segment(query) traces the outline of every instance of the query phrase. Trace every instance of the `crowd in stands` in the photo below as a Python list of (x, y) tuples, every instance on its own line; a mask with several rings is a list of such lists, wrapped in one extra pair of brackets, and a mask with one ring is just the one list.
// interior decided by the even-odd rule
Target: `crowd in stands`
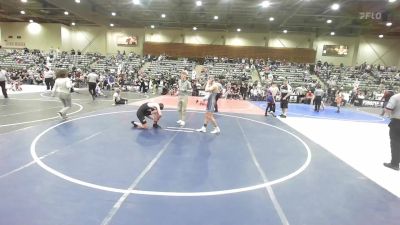
[[(324, 96), (325, 102), (334, 102), (335, 96), (338, 91), (343, 93), (344, 102), (362, 105), (363, 99), (374, 100), (380, 100), (384, 90), (398, 88), (400, 84), (400, 77), (398, 69), (394, 67), (387, 67), (380, 65), (369, 65), (365, 63), (358, 66), (350, 67), (341, 65), (337, 66), (324, 62), (318, 61), (315, 65), (294, 63), (267, 59), (235, 58), (209, 56), (199, 61), (182, 58), (173, 58), (165, 55), (155, 56), (148, 55), (143, 57), (134, 53), (119, 52), (115, 55), (106, 56), (96, 53), (87, 53), (83, 54), (79, 51), (61, 52), (57, 50), (52, 50), (47, 53), (36, 50), (23, 49), (23, 50), (0, 51), (0, 67), (7, 69), (11, 79), (13, 89), (18, 90), (22, 84), (34, 84), (39, 85), (44, 84), (43, 72), (47, 68), (54, 70), (62, 68), (70, 71), (69, 76), (78, 88), (86, 86), (86, 75), (93, 71), (99, 75), (98, 88), (110, 90), (117, 86), (123, 91), (137, 91), (147, 93), (150, 89), (154, 94), (160, 89), (160, 94), (175, 94), (177, 81), (182, 70), (186, 70), (190, 74), (189, 79), (192, 83), (193, 95), (200, 95), (209, 75), (219, 80), (224, 85), (224, 97), (231, 99), (247, 99), (259, 101), (266, 99), (266, 91), (273, 82), (279, 87), (284, 81), (288, 81), (293, 89), (293, 93), (296, 97), (290, 100), (297, 102), (310, 103), (316, 86), (320, 85), (325, 92)], [(253, 73), (258, 74), (258, 79), (254, 79)], [(199, 62), (203, 62), (202, 66)]]

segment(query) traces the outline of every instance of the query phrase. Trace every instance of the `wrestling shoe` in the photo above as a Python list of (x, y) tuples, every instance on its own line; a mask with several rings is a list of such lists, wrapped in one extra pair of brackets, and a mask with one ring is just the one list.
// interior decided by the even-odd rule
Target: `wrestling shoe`
[(131, 124), (136, 128), (139, 126), (134, 122), (136, 121), (131, 121)]
[(287, 116), (283, 114), (281, 114), (280, 117), (282, 118), (286, 118)]
[(213, 134), (219, 134), (220, 133), (220, 129), (217, 127), (215, 128), (214, 129), (214, 130), (209, 133)]
[(64, 119), (63, 114), (61, 112), (57, 112), (57, 113), (61, 119)]
[(180, 125), (179, 123), (180, 127), (184, 127), (185, 126), (185, 122), (183, 121), (181, 121)]
[(162, 129), (160, 128), (162, 127), (157, 124), (153, 124), (153, 128), (158, 129)]
[(206, 131), (206, 127), (203, 126), (202, 128), (196, 130), (197, 132), (201, 132), (205, 133)]
[(182, 120), (178, 120), (178, 121), (175, 122), (180, 125), (183, 121)]

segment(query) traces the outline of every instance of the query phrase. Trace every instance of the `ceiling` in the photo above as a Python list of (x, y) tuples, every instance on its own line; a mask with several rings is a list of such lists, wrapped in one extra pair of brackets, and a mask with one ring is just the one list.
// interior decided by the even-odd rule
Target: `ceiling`
[[(0, 5), (0, 21), (7, 22), (26, 22), (32, 19), (36, 22), (45, 23), (62, 23), (69, 26), (73, 21), (78, 25), (109, 26), (111, 22), (117, 27), (143, 27), (150, 28), (151, 24), (158, 28), (187, 28), (191, 29), (195, 26), (200, 30), (236, 31), (237, 28), (241, 28), (242, 32), (263, 32), (288, 30), (288, 32), (315, 32), (317, 36), (328, 34), (333, 31), (338, 35), (353, 36), (363, 34), (395, 36), (400, 36), (400, 0), (390, 3), (386, 0), (338, 0), (341, 9), (335, 11), (330, 8), (334, 1), (328, 0), (270, 0), (270, 6), (265, 8), (261, 6), (262, 0), (202, 0), (202, 6), (196, 6), (196, 0), (140, 0), (140, 4), (134, 4), (133, 0), (80, 0), (80, 4), (72, 0), (27, 0), (26, 4), (18, 0), (1, 0)], [(360, 19), (360, 12), (382, 13), (381, 19)], [(394, 24), (389, 27), (385, 26), (388, 21)], [(20, 14), (21, 9), (25, 11), (25, 15)], [(117, 16), (112, 16), (110, 12), (115, 12)], [(65, 11), (69, 11), (69, 15), (64, 15)], [(214, 16), (218, 16), (218, 20), (214, 20)], [(164, 13), (166, 18), (160, 17)], [(274, 17), (273, 22), (268, 19)], [(325, 21), (332, 20), (330, 24)]]

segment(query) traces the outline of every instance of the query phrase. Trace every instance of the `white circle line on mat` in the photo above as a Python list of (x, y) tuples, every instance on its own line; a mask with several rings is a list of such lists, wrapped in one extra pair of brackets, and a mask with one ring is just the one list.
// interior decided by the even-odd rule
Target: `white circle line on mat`
[[(281, 178), (259, 184), (246, 187), (232, 189), (200, 192), (169, 192), (157, 191), (135, 190), (129, 190), (105, 186), (87, 182), (68, 176), (46, 165), (39, 157), (36, 152), (36, 145), (40, 138), (48, 132), (53, 129), (64, 124), (83, 119), (113, 114), (137, 112), (135, 111), (120, 111), (116, 112), (112, 112), (90, 115), (69, 120), (50, 127), (39, 134), (32, 142), (30, 148), (30, 152), (33, 159), (38, 165), (48, 172), (64, 180), (83, 186), (99, 190), (118, 193), (143, 195), (158, 196), (185, 197), (191, 197), (212, 196), (232, 194), (256, 190), (263, 188), (289, 180), (302, 173), (310, 164), (312, 156), (309, 146), (299, 137), (291, 132), (279, 127), (255, 120), (234, 115), (220, 114), (220, 115), (233, 118), (237, 118), (272, 127), (284, 132), (290, 135), (299, 141), (307, 151), (307, 157), (302, 166), (293, 172)], [(163, 110), (166, 111), (176, 111), (174, 110)], [(191, 112), (200, 113), (195, 111), (187, 111)]]

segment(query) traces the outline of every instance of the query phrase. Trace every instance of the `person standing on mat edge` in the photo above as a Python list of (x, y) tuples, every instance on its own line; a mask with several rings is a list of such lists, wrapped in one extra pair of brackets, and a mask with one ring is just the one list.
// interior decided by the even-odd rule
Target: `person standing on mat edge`
[(179, 95), (178, 104), (179, 119), (177, 122), (181, 127), (185, 126), (186, 110), (187, 109), (188, 97), (192, 90), (191, 83), (187, 80), (188, 72), (184, 69), (181, 73), (181, 78), (178, 82), (178, 97)]
[(56, 79), (52, 94), (53, 98), (57, 93), (59, 98), (63, 105), (64, 106), (58, 113), (62, 119), (67, 119), (67, 112), (71, 107), (72, 106), (71, 101), (71, 92), (72, 84), (71, 80), (67, 77), (67, 70), (58, 70), (56, 74)]
[(146, 117), (152, 120), (153, 120), (153, 128), (162, 128), (157, 124), (160, 119), (162, 116), (161, 109), (162, 111), (164, 107), (163, 103), (159, 103), (149, 102), (141, 105), (137, 111), (137, 116), (139, 120), (139, 122), (131, 121), (132, 125), (136, 128), (145, 129), (147, 129), (147, 122), (145, 118)]
[(324, 92), (321, 87), (321, 85), (317, 84), (316, 88), (314, 92), (314, 97), (315, 95), (314, 100), (315, 107), (314, 111), (319, 113), (320, 109), (322, 102), (322, 98), (324, 94)]
[(55, 77), (54, 71), (52, 71), (49, 67), (45, 67), (45, 72), (44, 70), (43, 75), (45, 79), (45, 83), (46, 85), (47, 91), (53, 90), (55, 80), (54, 82), (54, 75)]
[(271, 83), (271, 86), (267, 89), (266, 94), (267, 92), (266, 102), (267, 100), (267, 107), (265, 111), (265, 116), (268, 116), (268, 112), (269, 113), (275, 117), (276, 117), (275, 113), (276, 105), (276, 96), (279, 91), (279, 90), (275, 83)]
[(95, 100), (96, 94), (96, 87), (99, 77), (95, 72), (95, 69), (92, 69), (92, 72), (87, 75), (88, 84), (89, 92), (92, 96), (93, 101)]
[(289, 85), (287, 80), (284, 80), (283, 84), (280, 88), (281, 99), (280, 100), (280, 105), (282, 110), (282, 114), (280, 116), (281, 118), (285, 118), (287, 117), (288, 105), (289, 99), (292, 92), (292, 89), (290, 85)]
[(0, 66), (0, 84), (4, 98), (8, 98), (8, 96), (6, 86), (6, 80), (10, 82), (10, 79), (8, 74), (7, 71), (3, 70)]
[(383, 165), (387, 167), (398, 171), (399, 169), (400, 157), (400, 93), (392, 96), (386, 106), (386, 114), (390, 116), (391, 120), (389, 124), (390, 129), (389, 134), (390, 138), (391, 154), (391, 162), (389, 163), (384, 163)]
[(219, 90), (218, 85), (214, 81), (213, 77), (210, 76), (207, 82), (205, 89), (205, 91), (210, 93), (208, 99), (206, 110), (205, 118), (204, 120), (204, 124), (202, 128), (196, 130), (196, 131), (201, 132), (206, 132), (207, 123), (211, 121), (214, 126), (214, 130), (210, 132), (213, 134), (217, 134), (220, 133), (220, 129), (213, 115), (215, 104), (216, 96), (219, 92)]

